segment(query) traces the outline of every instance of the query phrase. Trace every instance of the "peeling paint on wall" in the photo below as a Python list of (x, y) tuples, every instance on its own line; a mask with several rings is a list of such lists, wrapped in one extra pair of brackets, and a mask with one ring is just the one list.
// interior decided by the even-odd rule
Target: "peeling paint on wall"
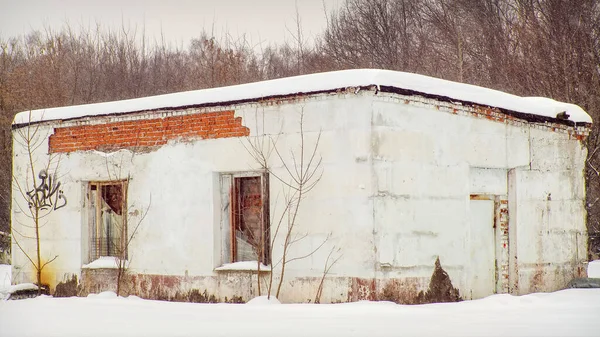
[(508, 199), (505, 197), (498, 197), (496, 200), (496, 213), (495, 217), (497, 238), (499, 242), (497, 246), (498, 251), (496, 255), (497, 275), (497, 293), (509, 293), (509, 228)]
[(377, 296), (376, 291), (376, 281), (373, 279), (351, 278), (351, 285), (350, 290), (348, 293), (348, 301), (354, 301), (367, 300), (371, 301), (376, 300)]
[(66, 274), (66, 276), (64, 281), (57, 284), (54, 291), (53, 296), (56, 297), (68, 297), (77, 296), (79, 291), (79, 285), (77, 275), (71, 275), (70, 279)]
[(419, 293), (422, 293), (422, 284), (428, 280), (421, 278), (399, 278), (397, 279), (388, 279), (390, 280), (382, 279), (380, 282), (382, 285), (380, 292), (378, 294), (378, 300), (389, 301), (401, 304), (419, 304), (418, 299)]

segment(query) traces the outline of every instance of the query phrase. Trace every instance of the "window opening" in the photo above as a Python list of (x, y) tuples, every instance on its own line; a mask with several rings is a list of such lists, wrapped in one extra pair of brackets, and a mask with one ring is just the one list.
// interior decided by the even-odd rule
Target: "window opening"
[(221, 198), (225, 204), (223, 208), (223, 226), (222, 230), (224, 247), (225, 263), (231, 262), (252, 261), (260, 260), (264, 264), (270, 263), (269, 245), (270, 241), (268, 207), (268, 181), (266, 175), (255, 176), (244, 176), (227, 174), (222, 176), (222, 191), (229, 195)]
[(127, 259), (126, 244), (125, 245), (126, 232), (126, 182), (120, 181), (118, 182), (94, 182), (89, 184), (89, 212), (90, 234), (90, 262), (103, 256), (113, 256)]

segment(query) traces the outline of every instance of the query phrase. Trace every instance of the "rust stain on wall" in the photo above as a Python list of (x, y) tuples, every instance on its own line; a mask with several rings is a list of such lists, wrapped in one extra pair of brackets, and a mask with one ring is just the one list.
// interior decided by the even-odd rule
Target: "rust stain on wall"
[(461, 301), (459, 290), (454, 287), (447, 272), (443, 269), (438, 257), (431, 278), (424, 278), (414, 277), (387, 279), (373, 279), (351, 278), (351, 288), (348, 297), (348, 301), (371, 300), (377, 300), (390, 301), (401, 304), (417, 304)]
[(378, 294), (378, 300), (389, 301), (401, 304), (418, 304), (417, 300), (420, 286), (423, 280), (420, 278), (404, 278), (398, 279), (382, 280), (383, 285), (381, 290)]
[(376, 283), (375, 279), (355, 278), (351, 278), (351, 283), (350, 290), (348, 293), (348, 301), (352, 302), (356, 301), (365, 300), (373, 301), (377, 299), (376, 292)]
[(544, 275), (543, 266), (539, 265), (535, 267), (535, 271), (532, 276), (530, 280), (530, 291), (535, 292), (542, 291), (544, 288)]
[(504, 198), (500, 198), (495, 204), (496, 211), (495, 222), (498, 226), (497, 231), (497, 235), (499, 235), (500, 245), (496, 260), (496, 264), (499, 270), (497, 270), (498, 274), (496, 279), (500, 278), (497, 291), (500, 293), (509, 293), (509, 272), (510, 268), (509, 261), (509, 223), (508, 200)]
[[(191, 286), (196, 281), (201, 281), (206, 277), (191, 277), (172, 275), (158, 275), (125, 273), (121, 286), (121, 296), (135, 295), (146, 299), (183, 302), (208, 303), (218, 303), (222, 302), (233, 303), (244, 303), (244, 298), (239, 295), (234, 295), (230, 297), (219, 297), (217, 293), (213, 294), (206, 289), (201, 289)], [(117, 270), (113, 269), (95, 269), (91, 270), (83, 270), (82, 275), (82, 281), (78, 291), (78, 296), (86, 296), (91, 293), (98, 293), (104, 291), (116, 291), (116, 284)]]
[(79, 292), (79, 296), (86, 296), (91, 293), (99, 293), (105, 291), (116, 291), (117, 270), (113, 269), (83, 269), (81, 277), (81, 289)]
[[(225, 302), (230, 303), (241, 303), (250, 299), (255, 295), (253, 290), (245, 287), (254, 287), (255, 283), (247, 283), (237, 275), (232, 279), (231, 275), (201, 276), (153, 275), (132, 273), (127, 275), (123, 278), (121, 296), (134, 295), (147, 299), (184, 302), (209, 303)], [(414, 304), (457, 301), (461, 300), (458, 290), (454, 288), (447, 273), (443, 269), (438, 260), (431, 278), (412, 277), (408, 278), (384, 279), (349, 277), (337, 277), (333, 283), (340, 286), (338, 293), (340, 297), (331, 297), (332, 302), (347, 301), (352, 302), (363, 300), (375, 301), (382, 300), (405, 304)], [(76, 279), (69, 280), (58, 288), (70, 294), (76, 288), (78, 296), (86, 296), (90, 293), (96, 293), (116, 290), (116, 269), (91, 269), (82, 271), (81, 285), (76, 287)], [(296, 283), (303, 290), (316, 288), (320, 281), (320, 277), (295, 279), (291, 281), (292, 287)], [(311, 293), (307, 295), (306, 301), (312, 300), (315, 293)]]
[[(57, 260), (53, 261), (44, 266), (45, 265), (49, 259), (41, 258), (41, 264), (43, 268), (41, 272), (41, 281), (42, 285), (47, 286), (51, 289), (54, 289), (57, 283), (56, 279), (56, 270), (57, 264), (56, 266)], [(32, 272), (37, 283), (37, 271), (35, 267), (31, 265)]]

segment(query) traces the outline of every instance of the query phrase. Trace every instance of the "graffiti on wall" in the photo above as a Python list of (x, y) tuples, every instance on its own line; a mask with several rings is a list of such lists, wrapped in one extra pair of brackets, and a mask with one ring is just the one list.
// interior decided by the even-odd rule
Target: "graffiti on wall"
[(29, 208), (33, 208), (41, 210), (51, 210), (49, 209), (57, 210), (67, 205), (67, 200), (60, 188), (61, 184), (56, 178), (56, 175), (51, 175), (43, 168), (38, 175), (40, 179), (40, 184), (32, 190), (27, 192)]

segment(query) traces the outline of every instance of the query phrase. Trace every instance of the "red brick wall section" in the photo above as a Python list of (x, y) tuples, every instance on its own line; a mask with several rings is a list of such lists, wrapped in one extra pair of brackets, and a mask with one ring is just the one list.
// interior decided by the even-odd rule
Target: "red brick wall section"
[(54, 134), (49, 137), (49, 153), (65, 153), (77, 151), (98, 150), (116, 150), (126, 148), (149, 148), (161, 146), (174, 139), (191, 139), (195, 138), (208, 139), (249, 136), (249, 129), (242, 125), (242, 117), (234, 117), (234, 111), (221, 111), (223, 112), (200, 113), (162, 118), (116, 122), (94, 125), (86, 125), (55, 128)]
[(499, 226), (500, 243), (501, 245), (499, 253), (497, 256), (497, 262), (499, 265), (500, 289), (496, 289), (500, 293), (509, 293), (510, 282), (509, 277), (509, 225), (508, 200), (504, 197), (499, 199), (499, 202), (496, 206), (496, 222)]

